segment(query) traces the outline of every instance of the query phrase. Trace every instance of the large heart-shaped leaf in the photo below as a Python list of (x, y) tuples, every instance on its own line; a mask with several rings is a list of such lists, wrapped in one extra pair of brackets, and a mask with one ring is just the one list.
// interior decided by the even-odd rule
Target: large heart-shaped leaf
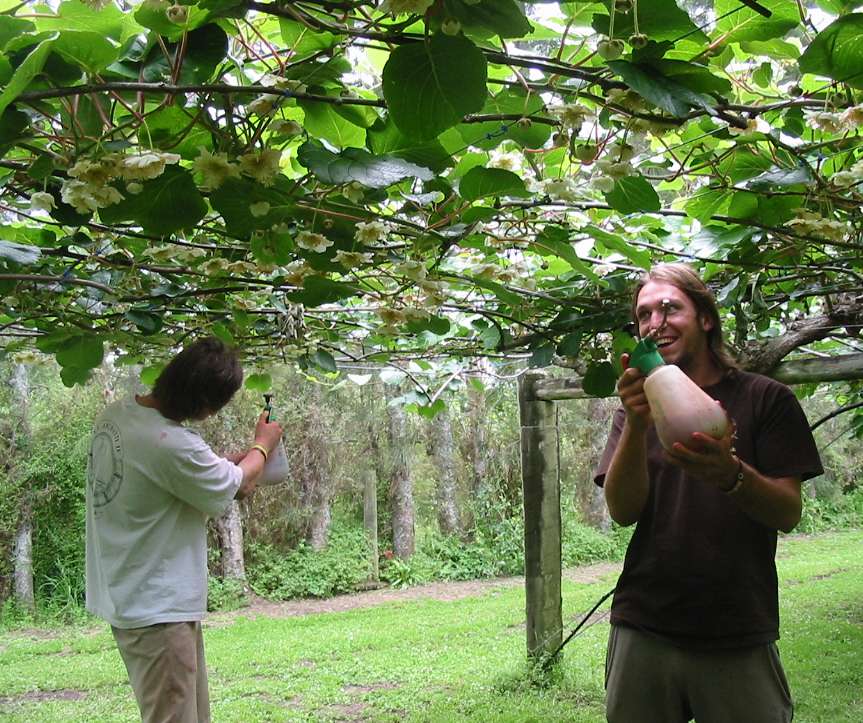
[(672, 115), (685, 116), (692, 107), (712, 108), (714, 102), (711, 97), (694, 91), (672, 78), (666, 77), (654, 68), (619, 60), (607, 62), (608, 66), (623, 79), (626, 84), (643, 97)]
[(160, 235), (167, 235), (184, 228), (192, 227), (206, 214), (207, 206), (196, 186), (191, 174), (186, 169), (168, 165), (160, 177), (143, 182), (143, 189), (138, 195), (128, 195), (126, 199), (118, 204), (100, 210), (100, 216), (103, 222), (110, 224), (130, 220), (140, 224), (145, 231)]
[(63, 30), (55, 42), (52, 50), (66, 61), (80, 67), (89, 74), (95, 74), (100, 72), (116, 61), (119, 55), (119, 45), (114, 41), (96, 32)]
[(498, 35), (502, 38), (515, 38), (522, 37), (531, 32), (532, 26), (514, 0), (484, 0), (469, 2), (462, 0), (445, 0), (444, 5), (449, 16), (457, 19), (466, 30), (486, 31)]
[(758, 4), (768, 9), (771, 13), (769, 19), (749, 7), (741, 7), (742, 3), (737, 0), (715, 0), (714, 5), (717, 21), (712, 38), (726, 43), (748, 41), (762, 41), (782, 37), (790, 30), (798, 25), (800, 21), (799, 11), (795, 3), (784, 0), (758, 0)]
[(799, 60), (799, 67), (803, 72), (821, 75), (845, 82), (854, 87), (863, 88), (863, 14), (858, 13), (840, 17), (821, 32), (808, 47)]
[(421, 139), (430, 139), (461, 121), (465, 115), (481, 110), (487, 95), (487, 66), (484, 54), (466, 37), (437, 34), (426, 40), (398, 47), (391, 54), (383, 70), (383, 93), (393, 120), (399, 129), (409, 137)]
[(333, 281), (323, 276), (310, 276), (304, 280), (303, 288), (286, 294), (290, 300), (308, 307), (315, 307), (327, 303), (332, 303), (347, 298), (358, 295), (358, 291), (353, 287)]
[(461, 180), (459, 186), (459, 194), (466, 200), (470, 201), (488, 197), (513, 196), (524, 196), (528, 195), (524, 182), (516, 173), (498, 168), (490, 168), (476, 167), (469, 170)]
[(622, 237), (611, 233), (593, 225), (588, 225), (581, 230), (586, 233), (602, 244), (607, 248), (618, 252), (639, 266), (646, 269), (651, 267), (651, 261), (649, 253), (630, 244)]
[(659, 211), (661, 207), (660, 199), (651, 184), (641, 176), (629, 176), (616, 180), (613, 190), (604, 195), (611, 207), (621, 213), (652, 212)]
[(406, 178), (412, 177), (430, 181), (435, 176), (432, 171), (394, 156), (376, 156), (362, 149), (349, 148), (337, 154), (331, 152), (315, 141), (307, 141), (298, 150), (298, 160), (321, 180), (327, 183), (338, 184), (357, 182), (369, 188), (385, 188)]
[(342, 148), (353, 147), (360, 148), (365, 145), (366, 133), (364, 128), (348, 120), (330, 104), (322, 102), (316, 102), (300, 100), (298, 104), (303, 110), (305, 114), (304, 126), (311, 135), (325, 140), (337, 147)]
[(55, 354), (58, 363), (64, 367), (73, 367), (83, 369), (90, 369), (100, 365), (104, 355), (104, 342), (96, 336), (86, 334), (69, 337), (57, 350)]
[(613, 364), (607, 362), (593, 363), (589, 365), (582, 382), (582, 387), (585, 393), (591, 396), (598, 397), (607, 397), (613, 395), (616, 388), (617, 376)]
[(4, 240), (0, 240), (0, 257), (18, 264), (26, 265), (34, 263), (41, 257), (41, 250), (37, 247), (26, 245)]
[(22, 93), (36, 76), (41, 72), (57, 38), (57, 34), (53, 33), (37, 44), (15, 70), (14, 74), (0, 95), (0, 114)]

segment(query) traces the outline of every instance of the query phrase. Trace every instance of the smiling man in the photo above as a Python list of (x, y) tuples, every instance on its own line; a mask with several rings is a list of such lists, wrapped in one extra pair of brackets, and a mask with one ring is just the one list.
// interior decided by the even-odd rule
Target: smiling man
[(636, 524), (614, 597), (606, 665), (607, 719), (612, 723), (683, 723), (694, 718), (699, 723), (759, 723), (791, 721), (793, 705), (775, 642), (779, 637), (778, 588), (775, 561), (777, 530), (792, 531), (801, 516), (801, 482), (822, 473), (820, 459), (802, 409), (788, 387), (766, 377), (741, 371), (725, 348), (718, 311), (711, 292), (688, 266), (681, 264), (657, 265), (640, 280), (633, 296), (633, 315), (640, 336), (653, 336), (666, 363), (676, 365), (726, 409), (732, 423), (722, 439), (695, 433), (690, 443), (664, 451), (656, 435), (644, 389), (645, 376), (622, 357), (624, 372), (617, 385), (621, 403), (594, 481), (603, 488), (611, 517), (622, 526)]

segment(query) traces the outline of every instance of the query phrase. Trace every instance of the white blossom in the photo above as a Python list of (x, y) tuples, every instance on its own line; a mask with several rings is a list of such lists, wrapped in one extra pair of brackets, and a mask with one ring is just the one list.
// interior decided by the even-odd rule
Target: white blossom
[(296, 242), (299, 247), (321, 253), (329, 247), (333, 245), (333, 241), (329, 240), (322, 234), (306, 231), (300, 231), (296, 237)]
[(194, 170), (201, 174), (203, 181), (201, 188), (208, 190), (214, 190), (218, 188), (229, 178), (239, 178), (239, 168), (229, 161), (226, 153), (211, 153), (205, 148), (201, 147), (199, 156), (193, 163)]
[(394, 15), (405, 14), (424, 14), (434, 2), (434, 0), (384, 0), (379, 9), (382, 12)]
[(33, 211), (42, 211), (49, 212), (55, 208), (55, 199), (50, 193), (44, 192), (34, 192), (30, 198), (30, 209)]
[(177, 164), (180, 160), (180, 155), (172, 153), (164, 153), (156, 151), (149, 151), (123, 157), (118, 166), (119, 177), (129, 181), (148, 180), (160, 176), (164, 171), (166, 164)]
[(379, 220), (375, 220), (368, 222), (360, 222), (356, 224), (355, 231), (355, 240), (364, 245), (369, 245), (385, 241), (390, 233), (390, 228), (388, 224)]
[(348, 268), (353, 268), (372, 263), (375, 256), (371, 253), (367, 253), (351, 251), (338, 250), (335, 256), (335, 261)]
[(263, 149), (263, 151), (245, 154), (239, 157), (239, 161), (240, 167), (243, 173), (253, 178), (264, 186), (268, 186), (272, 184), (276, 177), (280, 172), (280, 166), (281, 150), (275, 149)]

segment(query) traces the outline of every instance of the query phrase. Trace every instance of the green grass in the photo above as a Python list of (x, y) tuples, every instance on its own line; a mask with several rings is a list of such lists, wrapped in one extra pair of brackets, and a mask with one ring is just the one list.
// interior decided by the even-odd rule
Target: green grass
[[(220, 722), (338, 720), (407, 721), (603, 721), (603, 672), (607, 626), (595, 625), (571, 642), (551, 684), (537, 685), (524, 664), (523, 589), (491, 587), (482, 596), (447, 602), (424, 600), (345, 612), (279, 619), (213, 615), (205, 630), (214, 721)], [(779, 557), (783, 627), (780, 648), (797, 705), (796, 723), (859, 723), (863, 718), (863, 530), (782, 539)], [(11, 722), (62, 721), (128, 721), (136, 719), (136, 710), (120, 659), (106, 626), (10, 631), (0, 634), (0, 719)], [(613, 576), (592, 585), (564, 581), (564, 617), (569, 627), (615, 582)]]

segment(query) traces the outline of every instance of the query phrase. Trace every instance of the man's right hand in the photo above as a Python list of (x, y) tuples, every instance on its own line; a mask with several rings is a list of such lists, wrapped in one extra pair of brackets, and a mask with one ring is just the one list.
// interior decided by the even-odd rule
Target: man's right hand
[(276, 422), (268, 422), (267, 419), (268, 412), (265, 410), (258, 419), (255, 430), (254, 437), (254, 443), (263, 445), (270, 453), (275, 448), (281, 438), (283, 431), (282, 427)]
[(617, 383), (617, 391), (625, 411), (628, 424), (636, 430), (646, 430), (651, 421), (650, 407), (644, 389), (645, 376), (639, 369), (629, 366), (630, 355), (625, 353), (621, 355), (621, 365), (625, 369)]

